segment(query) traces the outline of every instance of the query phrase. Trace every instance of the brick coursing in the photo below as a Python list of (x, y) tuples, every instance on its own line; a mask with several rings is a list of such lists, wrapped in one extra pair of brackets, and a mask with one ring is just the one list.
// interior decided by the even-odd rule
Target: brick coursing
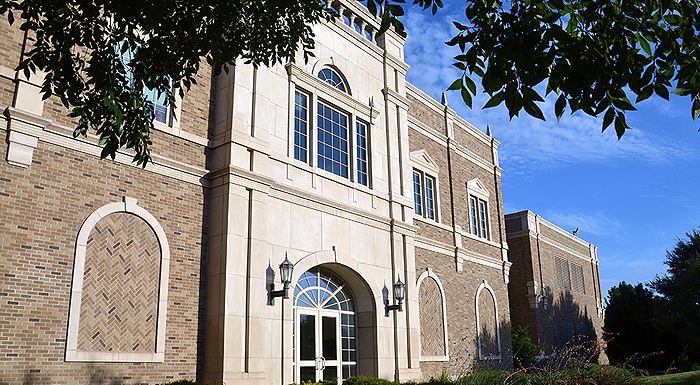
[[(507, 218), (508, 230), (509, 259), (513, 263), (509, 288), (511, 302), (510, 306), (513, 325), (530, 326), (530, 334), (532, 341), (539, 345), (543, 354), (550, 354), (563, 348), (566, 339), (562, 331), (562, 321), (574, 324), (577, 330), (586, 330), (583, 325), (590, 325), (590, 337), (602, 343), (602, 329), (604, 320), (599, 316), (596, 301), (600, 302), (600, 282), (594, 274), (595, 264), (591, 260), (589, 247), (562, 234), (547, 223), (541, 221), (539, 227), (540, 233), (536, 235), (531, 228), (529, 233), (524, 233), (519, 216), (515, 217)], [(582, 265), (585, 294), (558, 288), (555, 261), (556, 257), (567, 259), (571, 271), (571, 262)], [(542, 283), (548, 287), (548, 296), (546, 309), (541, 301), (536, 309), (522, 299), (528, 295), (527, 281), (536, 281), (541, 288)], [(599, 357), (599, 362), (606, 363), (607, 359), (604, 354)]]
[(486, 280), (494, 290), (498, 308), (500, 336), (504, 359), (502, 361), (484, 362), (486, 366), (493, 368), (507, 367), (510, 363), (507, 358), (511, 345), (509, 320), (508, 295), (506, 286), (503, 281), (503, 276), (500, 270), (473, 263), (465, 263), (461, 272), (456, 271), (454, 257), (441, 254), (421, 248), (416, 248), (416, 274), (420, 275), (430, 267), (441, 282), (445, 292), (448, 345), (450, 361), (446, 362), (421, 362), (421, 368), (424, 373), (424, 377), (440, 374), (443, 369), (452, 374), (456, 374), (478, 361), (476, 309), (476, 293), (479, 286)]
[[(3, 278), (0, 288), (0, 369), (5, 384), (36, 383), (93, 383), (97, 380), (127, 384), (157, 383), (179, 378), (196, 378), (202, 361), (201, 339), (203, 335), (204, 277), (207, 229), (207, 190), (202, 187), (94, 157), (72, 150), (42, 142), (35, 151), (32, 166), (26, 169), (0, 162), (0, 233), (4, 235), (0, 248), (5, 262), (0, 265), (0, 274)], [(123, 196), (136, 197), (139, 205), (153, 214), (162, 226), (170, 244), (171, 259), (164, 363), (118, 364), (64, 362), (67, 322), (75, 248), (75, 238), (82, 223), (92, 212), (108, 203), (121, 201)], [(7, 153), (7, 142), (0, 143), (0, 153)]]

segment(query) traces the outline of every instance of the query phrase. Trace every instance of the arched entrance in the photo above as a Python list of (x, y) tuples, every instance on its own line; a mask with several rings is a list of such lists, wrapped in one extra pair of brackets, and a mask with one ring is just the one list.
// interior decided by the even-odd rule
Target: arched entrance
[(294, 375), (296, 384), (308, 381), (314, 382), (336, 378), (341, 382), (348, 377), (357, 375), (357, 342), (356, 311), (354, 297), (348, 285), (336, 275), (325, 269), (319, 267), (315, 267), (303, 273), (295, 285), (294, 295)]

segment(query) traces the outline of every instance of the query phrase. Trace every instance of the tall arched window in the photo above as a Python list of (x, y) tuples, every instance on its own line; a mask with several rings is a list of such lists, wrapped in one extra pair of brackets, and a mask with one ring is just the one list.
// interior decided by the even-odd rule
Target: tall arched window
[(484, 280), (477, 290), (476, 301), (476, 309), (478, 344), (479, 359), (501, 359), (500, 329), (498, 322), (498, 311), (496, 299), (492, 289), (488, 283)]
[(357, 353), (355, 305), (351, 294), (343, 281), (328, 271), (316, 268), (305, 271), (296, 284), (294, 294), (295, 326), (294, 335), (295, 382), (300, 383), (309, 381), (314, 382), (338, 378), (342, 380), (357, 375)]
[(432, 269), (428, 269), (419, 276), (417, 283), (419, 295), (418, 296), (419, 308), (420, 329), (421, 361), (449, 361), (447, 338), (446, 309), (444, 298), (444, 291), (441, 283), (437, 276), (433, 273)]

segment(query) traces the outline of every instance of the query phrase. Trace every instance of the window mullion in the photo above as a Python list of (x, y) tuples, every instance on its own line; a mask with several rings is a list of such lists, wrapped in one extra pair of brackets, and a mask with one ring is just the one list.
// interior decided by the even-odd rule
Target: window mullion
[(356, 118), (354, 114), (348, 113), (348, 124), (349, 126), (347, 130), (348, 142), (347, 146), (348, 152), (348, 179), (352, 182), (357, 182), (357, 177), (356, 173), (357, 167), (356, 163), (357, 161), (357, 137)]

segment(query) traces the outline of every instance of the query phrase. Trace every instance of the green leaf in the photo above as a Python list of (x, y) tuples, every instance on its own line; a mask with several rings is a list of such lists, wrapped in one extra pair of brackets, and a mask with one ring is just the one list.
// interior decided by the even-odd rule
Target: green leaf
[(641, 90), (636, 99), (636, 103), (638, 103), (650, 97), (653, 93), (653, 87), (650, 83), (641, 89)]
[(465, 76), (464, 79), (468, 88), (473, 95), (476, 95), (477, 91), (475, 82), (471, 79), (470, 78)]
[(467, 106), (471, 108), (472, 106), (472, 97), (470, 93), (468, 92), (466, 88), (462, 87), (461, 90), (461, 95), (463, 100)]
[(458, 78), (460, 79), (456, 79), (448, 88), (448, 90), (458, 90), (463, 88), (462, 78)]
[(672, 93), (679, 96), (685, 96), (691, 94), (691, 92), (689, 89), (680, 87), (670, 92)]
[(669, 92), (665, 85), (664, 86), (660, 80), (659, 82), (657, 78), (657, 82), (655, 84), (654, 88), (657, 95), (667, 100), (669, 100)]
[(564, 94), (561, 94), (558, 98), (555, 104), (555, 113), (557, 117), (558, 122), (559, 121), (565, 111), (566, 107), (566, 98)]
[(483, 107), (483, 109), (497, 106), (502, 102), (503, 94), (501, 91), (490, 98), (487, 102)]
[(618, 140), (621, 139), (625, 132), (628, 127), (626, 123), (624, 113), (619, 113), (615, 118), (615, 127), (618, 139)]
[(526, 112), (530, 115), (536, 118), (540, 119), (544, 121), (546, 120), (541, 110), (533, 100), (526, 98), (524, 98), (524, 104), (523, 106)]
[(696, 120), (700, 114), (700, 100), (699, 95), (696, 95), (694, 99), (693, 98), (692, 114), (693, 120)]
[(606, 112), (604, 116), (602, 132), (604, 132), (610, 125), (615, 117), (615, 112), (614, 108), (610, 107)]
[(641, 45), (644, 52), (651, 56), (652, 54), (651, 48), (649, 42), (647, 42), (647, 40), (642, 37), (640, 37), (639, 40), (640, 45)]

